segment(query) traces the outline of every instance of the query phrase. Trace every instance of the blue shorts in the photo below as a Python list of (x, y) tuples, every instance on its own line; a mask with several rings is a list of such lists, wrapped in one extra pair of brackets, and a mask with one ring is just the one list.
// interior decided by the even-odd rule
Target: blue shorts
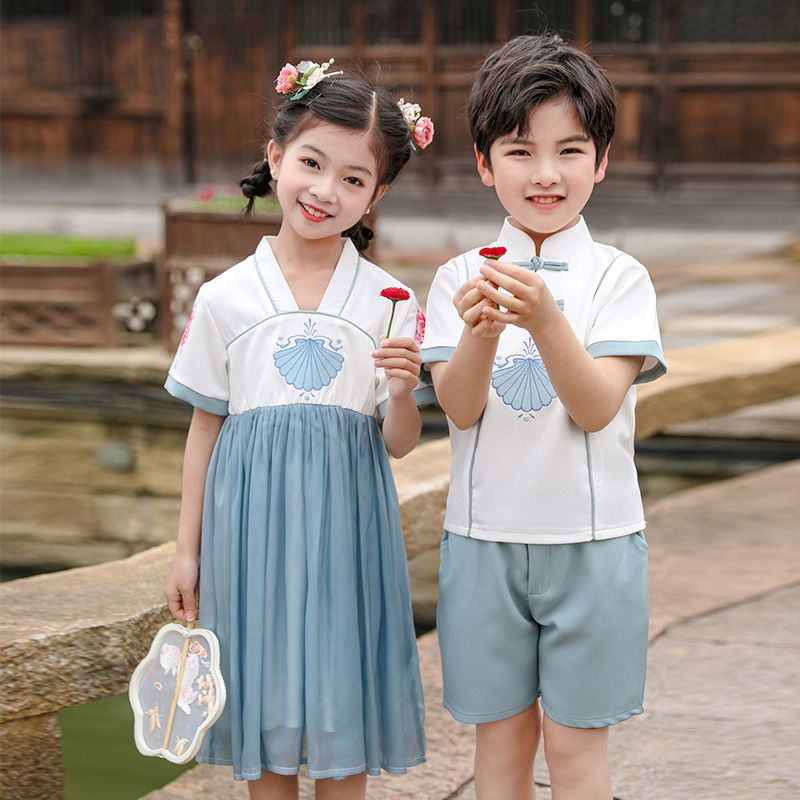
[(442, 540), (437, 623), (444, 679), (444, 705), (456, 719), (467, 724), (497, 721), (523, 712), (541, 697), (546, 716), (567, 727), (602, 728), (642, 712), (648, 639), (647, 545), (641, 532), (607, 540), (555, 545), (532, 545), (485, 541), (445, 532)]

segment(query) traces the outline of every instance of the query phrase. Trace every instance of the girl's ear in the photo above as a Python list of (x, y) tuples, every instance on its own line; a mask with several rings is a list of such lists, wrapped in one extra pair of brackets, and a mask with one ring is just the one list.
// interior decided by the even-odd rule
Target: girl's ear
[(476, 157), (477, 165), (477, 170), (483, 184), (488, 187), (494, 186), (494, 179), (488, 162), (485, 156), (478, 150), (476, 145), (473, 145), (474, 152)]
[(382, 185), (377, 187), (369, 206), (370, 209), (376, 205), (379, 201), (385, 194), (388, 189), (388, 185)]
[(282, 156), (282, 148), (272, 139), (270, 139), (267, 145), (267, 159), (270, 167), (270, 171), (273, 179), (277, 179), (278, 176), (279, 166)]
[(597, 168), (595, 173), (594, 182), (596, 184), (600, 182), (604, 179), (608, 163), (608, 159), (610, 147), (610, 143), (606, 148), (600, 163)]

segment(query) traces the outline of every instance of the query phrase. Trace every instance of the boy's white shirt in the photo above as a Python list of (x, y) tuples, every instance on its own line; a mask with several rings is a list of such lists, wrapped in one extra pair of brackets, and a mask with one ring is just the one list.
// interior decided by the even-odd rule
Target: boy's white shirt
[[(645, 522), (633, 456), (635, 388), (629, 390), (616, 417), (601, 432), (587, 433), (574, 424), (554, 392), (528, 331), (507, 324), (498, 344), (486, 407), (480, 421), (464, 432), (449, 421), (452, 457), (445, 527), (449, 532), (486, 540), (538, 544), (566, 543), (612, 538), (644, 530)], [(546, 238), (539, 257), (556, 268), (539, 271), (577, 336), (592, 356), (645, 356), (637, 383), (655, 379), (666, 371), (657, 318), (655, 293), (646, 269), (632, 257), (612, 247), (594, 242), (582, 217), (575, 226)], [(455, 258), (438, 269), (428, 297), (426, 334), (422, 354), (425, 364), (450, 360), (465, 326), (451, 300), (457, 289), (477, 274), (484, 260), (476, 249)], [(502, 262), (528, 261), (536, 254), (534, 241), (507, 219), (494, 245), (508, 248)], [(567, 269), (559, 269), (556, 262), (567, 262)]]

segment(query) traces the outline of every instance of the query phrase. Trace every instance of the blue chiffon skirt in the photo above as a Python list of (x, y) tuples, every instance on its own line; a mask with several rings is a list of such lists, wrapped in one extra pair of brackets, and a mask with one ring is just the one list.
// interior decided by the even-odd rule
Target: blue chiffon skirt
[(228, 691), (225, 712), (207, 734), (197, 761), (232, 765), (235, 779), (256, 780), (263, 770), (294, 775), (305, 762), (310, 778), (343, 777), (358, 773), (402, 772), (424, 760), (423, 699), (396, 492), (381, 434), (375, 419), (336, 406), (290, 405), (253, 410), (226, 418), (209, 467), (204, 508), (201, 555), (200, 624), (213, 630), (220, 640), (223, 673)]

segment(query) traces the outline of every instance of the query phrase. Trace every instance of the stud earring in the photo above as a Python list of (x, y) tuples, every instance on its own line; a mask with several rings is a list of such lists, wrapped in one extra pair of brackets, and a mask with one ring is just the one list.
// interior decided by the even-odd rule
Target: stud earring
[(368, 215), (370, 214), (371, 210), (371, 206), (366, 210), (365, 214)]

